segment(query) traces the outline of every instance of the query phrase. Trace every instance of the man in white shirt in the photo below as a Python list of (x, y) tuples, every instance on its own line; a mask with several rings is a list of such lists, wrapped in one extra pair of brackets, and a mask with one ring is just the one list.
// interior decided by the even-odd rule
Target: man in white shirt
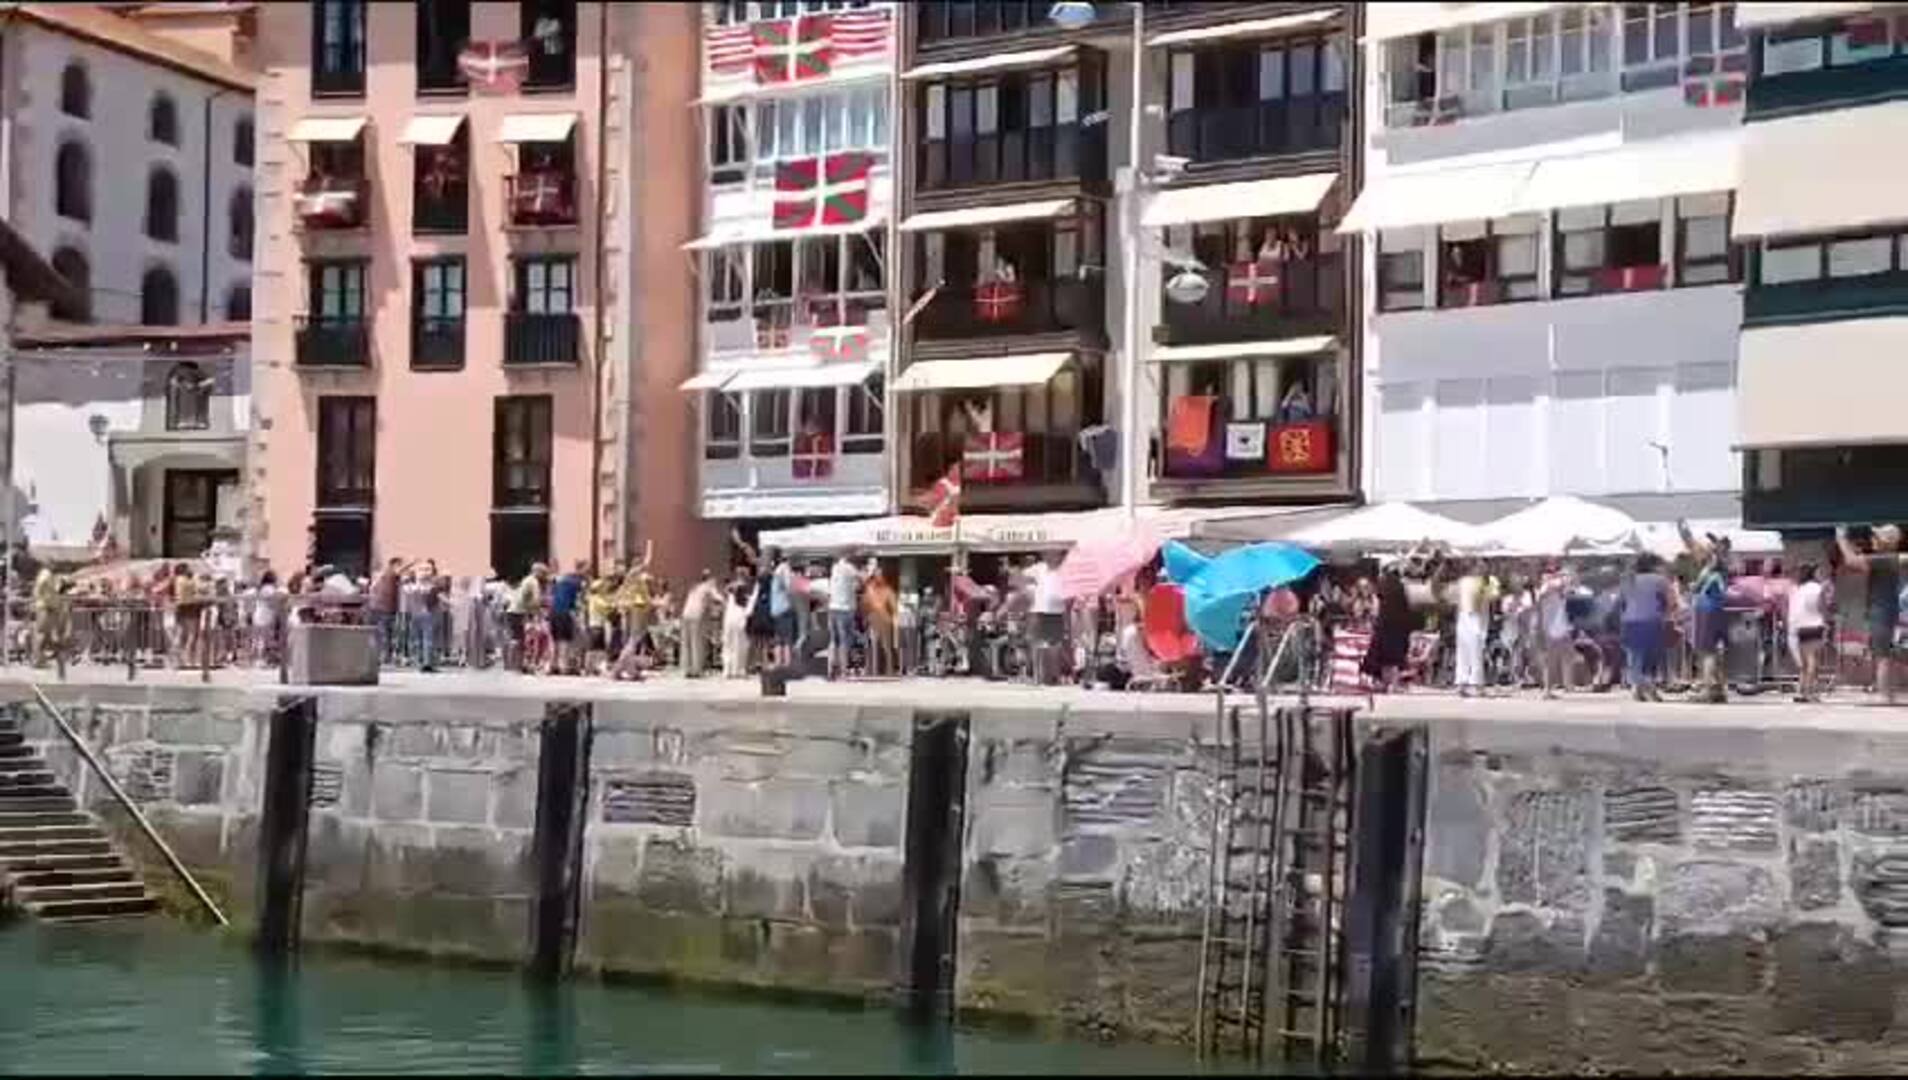
[(828, 580), (829, 652), (828, 673), (831, 680), (848, 674), (848, 659), (855, 626), (855, 616), (864, 575), (854, 560), (852, 551), (845, 551), (839, 554), (831, 569)]
[(1058, 681), (1065, 638), (1067, 604), (1061, 590), (1061, 583), (1057, 567), (1058, 555), (1049, 551), (1042, 559), (1031, 560), (1024, 573), (1032, 587), (1032, 604), (1035, 677), (1044, 686)]

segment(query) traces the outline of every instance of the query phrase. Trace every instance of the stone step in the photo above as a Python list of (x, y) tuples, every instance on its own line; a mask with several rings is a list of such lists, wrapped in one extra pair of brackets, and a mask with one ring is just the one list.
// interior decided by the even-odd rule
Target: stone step
[(136, 898), (86, 899), (59, 900), (43, 902), (29, 902), (24, 905), (27, 911), (46, 921), (57, 922), (132, 916), (148, 914), (158, 909), (158, 901), (150, 896), (142, 895)]
[(46, 869), (8, 872), (14, 885), (20, 888), (97, 884), (117, 884), (140, 881), (133, 870), (122, 862), (115, 861), (110, 865), (93, 868), (67, 869)]
[(5, 762), (0, 762), (0, 785), (15, 785), (32, 781), (27, 778), (49, 777), (53, 775), (47, 763), (40, 759), (27, 759)]
[(72, 810), (55, 809), (51, 810), (28, 810), (18, 811), (7, 808), (12, 804), (0, 802), (0, 831), (12, 827), (53, 826), (81, 826), (94, 824), (88, 816)]
[(76, 808), (76, 802), (64, 788), (56, 786), (53, 791), (35, 795), (26, 792), (0, 793), (0, 812), (10, 813), (45, 812), (73, 812)]
[(127, 873), (131, 871), (116, 853), (96, 854), (51, 854), (0, 860), (0, 868), (12, 877), (42, 873), (87, 873), (100, 872), (116, 874)]
[(18, 746), (24, 744), (24, 734), (16, 728), (0, 727), (0, 746)]
[(13, 795), (34, 796), (64, 793), (64, 789), (53, 774), (44, 771), (33, 774), (22, 774), (12, 777), (0, 776), (0, 800)]
[(0, 866), (8, 865), (17, 860), (34, 858), (47, 855), (69, 855), (112, 854), (112, 847), (106, 839), (74, 839), (31, 841), (0, 840)]
[(27, 745), (23, 741), (9, 745), (0, 745), (0, 761), (25, 757), (32, 757), (36, 758), (40, 755), (37, 748)]
[(16, 884), (16, 896), (21, 904), (30, 908), (34, 905), (68, 901), (141, 899), (146, 896), (144, 884), (136, 877), (123, 877), (117, 880), (96, 882), (34, 885)]
[(34, 825), (10, 825), (0, 822), (0, 844), (13, 842), (104, 839), (102, 832), (88, 821), (80, 824)]

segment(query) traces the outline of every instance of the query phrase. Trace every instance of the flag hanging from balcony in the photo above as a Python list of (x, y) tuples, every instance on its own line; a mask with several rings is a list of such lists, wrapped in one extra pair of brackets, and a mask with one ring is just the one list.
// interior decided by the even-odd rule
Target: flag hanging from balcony
[(962, 488), (962, 463), (957, 461), (949, 467), (947, 473), (933, 484), (921, 497), (923, 506), (929, 513), (931, 525), (936, 528), (944, 528), (953, 526), (960, 516), (959, 504)]
[(962, 457), (962, 475), (964, 479), (979, 482), (1012, 481), (1022, 478), (1024, 463), (1024, 436), (1020, 433), (995, 433), (991, 432), (967, 436)]
[(1266, 454), (1266, 425), (1262, 422), (1228, 422), (1225, 431), (1225, 458), (1231, 461), (1255, 461), (1263, 459)]
[(747, 80), (752, 73), (754, 50), (753, 34), (749, 23), (740, 22), (708, 28), (704, 37), (709, 81), (717, 83)]
[(792, 459), (792, 474), (794, 479), (827, 479), (832, 476), (834, 459), (832, 438), (828, 433), (815, 432), (800, 434), (795, 441)]
[(889, 38), (889, 10), (866, 7), (833, 14), (830, 37), (837, 60), (845, 60), (879, 55), (887, 51)]
[(1280, 266), (1277, 260), (1260, 258), (1231, 264), (1228, 274), (1228, 300), (1232, 305), (1255, 306), (1268, 305), (1276, 301), (1280, 282)]
[(458, 54), (458, 67), (472, 88), (480, 92), (508, 94), (518, 90), (529, 69), (530, 51), (525, 42), (516, 40), (503, 41), (471, 41)]
[(830, 36), (832, 19), (826, 15), (810, 15), (792, 19), (759, 21), (751, 26), (755, 77), (758, 84), (773, 84), (823, 78), (831, 73), (835, 49)]
[(866, 360), (869, 346), (868, 329), (864, 326), (817, 326), (811, 333), (810, 343), (812, 351), (821, 363), (858, 362)]
[(986, 322), (998, 323), (1009, 322), (1018, 316), (1021, 310), (1022, 292), (1019, 282), (997, 280), (982, 283), (975, 289), (974, 304), (976, 317)]
[(872, 156), (865, 151), (850, 151), (827, 155), (823, 158), (802, 158), (776, 163), (776, 200), (773, 207), (773, 226), (778, 229), (799, 229), (822, 225), (846, 225), (865, 221), (868, 211)]
[(1274, 472), (1323, 472), (1332, 468), (1332, 435), (1329, 422), (1321, 418), (1292, 423), (1276, 425), (1272, 428), (1267, 466)]
[(1700, 108), (1742, 103), (1746, 83), (1747, 55), (1744, 51), (1719, 55), (1702, 54), (1690, 57), (1683, 69), (1685, 103)]

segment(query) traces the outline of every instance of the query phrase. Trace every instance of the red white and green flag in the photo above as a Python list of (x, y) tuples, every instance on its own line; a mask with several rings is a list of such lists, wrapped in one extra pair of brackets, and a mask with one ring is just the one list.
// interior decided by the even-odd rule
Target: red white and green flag
[(529, 44), (519, 40), (470, 41), (459, 53), (457, 60), (459, 69), (470, 85), (480, 93), (515, 93), (528, 73), (530, 58)]
[(752, 26), (756, 80), (758, 84), (772, 84), (828, 77), (832, 69), (834, 54), (831, 18), (826, 15), (811, 15), (792, 19), (759, 21)]
[(819, 158), (805, 158), (779, 162), (776, 169), (776, 194), (773, 209), (774, 227), (778, 229), (799, 229), (820, 226), (849, 225), (865, 221), (868, 215), (872, 155), (864, 151), (846, 151)]

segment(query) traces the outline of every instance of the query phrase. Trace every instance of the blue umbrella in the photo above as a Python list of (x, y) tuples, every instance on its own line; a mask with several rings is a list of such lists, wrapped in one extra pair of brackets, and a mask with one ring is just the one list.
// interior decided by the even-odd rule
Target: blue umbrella
[(1208, 647), (1222, 651), (1235, 648), (1240, 640), (1242, 618), (1263, 592), (1302, 580), (1319, 565), (1319, 559), (1299, 548), (1279, 543), (1260, 543), (1237, 548), (1209, 559), (1176, 542), (1166, 545), (1164, 563), (1169, 579), (1182, 586), (1185, 594), (1187, 623)]

